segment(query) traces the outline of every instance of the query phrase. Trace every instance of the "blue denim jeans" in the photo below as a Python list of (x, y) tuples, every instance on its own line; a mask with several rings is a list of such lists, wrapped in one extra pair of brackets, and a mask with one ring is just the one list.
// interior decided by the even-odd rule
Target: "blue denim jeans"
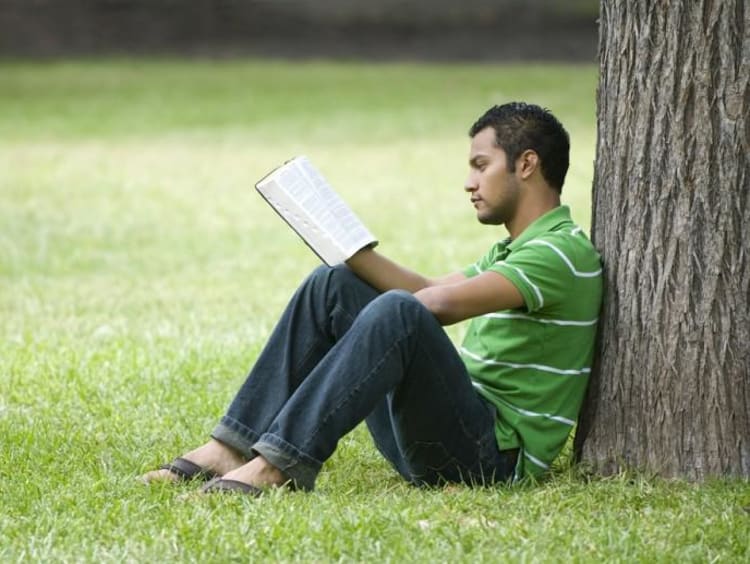
[(333, 453), (340, 438), (364, 420), (379, 450), (403, 477), (414, 484), (433, 485), (448, 482), (485, 484), (508, 480), (514, 469), (513, 458), (498, 450), (494, 432), (494, 408), (477, 394), (454, 346), (436, 319), (412, 294), (404, 291), (377, 292), (345, 267), (320, 267), (298, 288), (248, 376), (211, 436), (251, 458), (260, 454), (289, 477), (301, 489), (312, 489), (322, 465)]

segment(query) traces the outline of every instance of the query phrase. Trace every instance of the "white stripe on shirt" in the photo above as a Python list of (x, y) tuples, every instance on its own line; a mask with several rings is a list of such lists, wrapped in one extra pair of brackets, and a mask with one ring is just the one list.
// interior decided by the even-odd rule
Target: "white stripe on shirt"
[(602, 268), (596, 271), (578, 271), (568, 257), (557, 247), (548, 241), (536, 239), (530, 241), (525, 245), (543, 245), (552, 249), (565, 263), (574, 275), (574, 276), (584, 278), (591, 278), (599, 276), (602, 272)]
[(538, 308), (542, 308), (544, 304), (543, 296), (539, 287), (534, 284), (526, 275), (522, 270), (517, 267), (513, 265), (508, 264), (504, 261), (498, 261), (496, 264), (505, 266), (514, 269), (521, 277), (532, 289), (537, 297), (539, 304)]
[(575, 426), (575, 421), (569, 419), (562, 416), (555, 415), (546, 413), (540, 413), (527, 410), (517, 407), (503, 400), (500, 400), (505, 406), (513, 410), (522, 415), (530, 417), (541, 417), (555, 421), (569, 426)]
[(485, 314), (484, 317), (503, 319), (521, 319), (546, 324), (551, 324), (563, 326), (592, 326), (598, 323), (598, 318), (592, 320), (580, 321), (538, 318), (522, 314), (508, 313), (496, 313)]
[(524, 449), (523, 453), (526, 458), (536, 465), (546, 470), (549, 469), (549, 466), (537, 458), (533, 456), (527, 451)]
[[(544, 413), (539, 413), (523, 409), (515, 406), (504, 400), (497, 398), (504, 406), (522, 415), (530, 417), (542, 417), (570, 426), (575, 426), (575, 421), (569, 419), (562, 416), (555, 415)], [(489, 393), (486, 386), (476, 381), (471, 381), (474, 387), (485, 391), (485, 393)]]
[(460, 347), (460, 352), (477, 361), (485, 364), (503, 366), (516, 369), (529, 368), (561, 375), (581, 375), (590, 373), (590, 369), (589, 367), (578, 369), (559, 369), (554, 367), (538, 364), (525, 364), (505, 362), (496, 360), (483, 358), (469, 351), (463, 347)]

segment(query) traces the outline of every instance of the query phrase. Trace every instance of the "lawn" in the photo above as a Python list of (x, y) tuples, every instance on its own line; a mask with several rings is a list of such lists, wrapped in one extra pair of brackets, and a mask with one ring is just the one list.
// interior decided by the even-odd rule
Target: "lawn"
[[(750, 487), (747, 482), (717, 481), (699, 485), (632, 474), (594, 479), (561, 460), (548, 482), (535, 486), (422, 490), (406, 486), (376, 453), (362, 427), (343, 440), (311, 493), (274, 494), (259, 500), (228, 496), (194, 499), (190, 487), (143, 487), (135, 477), (203, 441), (244, 377), (292, 290), (318, 261), (252, 190), (253, 182), (294, 154), (308, 154), (380, 239), (382, 251), (425, 274), (442, 274), (470, 263), (503, 232), (479, 226), (463, 190), (470, 124), (491, 104), (518, 98), (548, 106), (566, 125), (572, 137), (572, 164), (563, 195), (580, 224), (588, 229), (594, 153), (596, 68), (589, 66), (358, 64), (352, 63), (109, 59), (41, 63), (0, 62), (0, 489), (0, 561), (131, 562), (170, 560), (193, 562), (256, 561), (651, 561), (737, 562), (750, 560)], [(448, 330), (460, 340), (463, 325)]]

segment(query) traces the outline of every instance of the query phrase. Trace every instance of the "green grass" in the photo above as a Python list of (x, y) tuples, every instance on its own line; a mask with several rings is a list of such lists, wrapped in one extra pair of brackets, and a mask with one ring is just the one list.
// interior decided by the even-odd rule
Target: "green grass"
[[(238, 498), (180, 499), (190, 488), (142, 487), (134, 477), (203, 441), (238, 386), (292, 290), (317, 261), (251, 190), (257, 177), (295, 153), (308, 153), (379, 237), (384, 252), (428, 275), (457, 269), (475, 259), (501, 233), (478, 226), (463, 191), (469, 124), (492, 103), (519, 98), (549, 106), (567, 126), (573, 139), (573, 162), (564, 195), (579, 222), (588, 228), (595, 135), (595, 68), (568, 66), (381, 65), (236, 61), (108, 60), (36, 63), (0, 62), (0, 499), (0, 561), (337, 561), (749, 561), (750, 486), (734, 481), (693, 484), (628, 475), (592, 480), (563, 460), (549, 481), (537, 487), (425, 490), (405, 486), (376, 453), (362, 427), (343, 440), (312, 494), (273, 495), (259, 501)], [(450, 336), (460, 339), (462, 326), (456, 326)]]

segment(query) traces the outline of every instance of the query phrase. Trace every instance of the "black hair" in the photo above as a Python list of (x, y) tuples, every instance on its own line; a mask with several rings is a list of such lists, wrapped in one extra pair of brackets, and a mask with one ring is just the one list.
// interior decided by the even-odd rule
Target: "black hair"
[(570, 143), (568, 134), (562, 125), (548, 109), (535, 105), (522, 102), (512, 102), (501, 105), (495, 105), (488, 110), (474, 123), (469, 131), (471, 138), (489, 126), (495, 130), (495, 142), (506, 154), (508, 161), (508, 171), (514, 172), (516, 159), (526, 150), (533, 150), (539, 155), (542, 175), (549, 185), (561, 192), (569, 165), (569, 155)]

